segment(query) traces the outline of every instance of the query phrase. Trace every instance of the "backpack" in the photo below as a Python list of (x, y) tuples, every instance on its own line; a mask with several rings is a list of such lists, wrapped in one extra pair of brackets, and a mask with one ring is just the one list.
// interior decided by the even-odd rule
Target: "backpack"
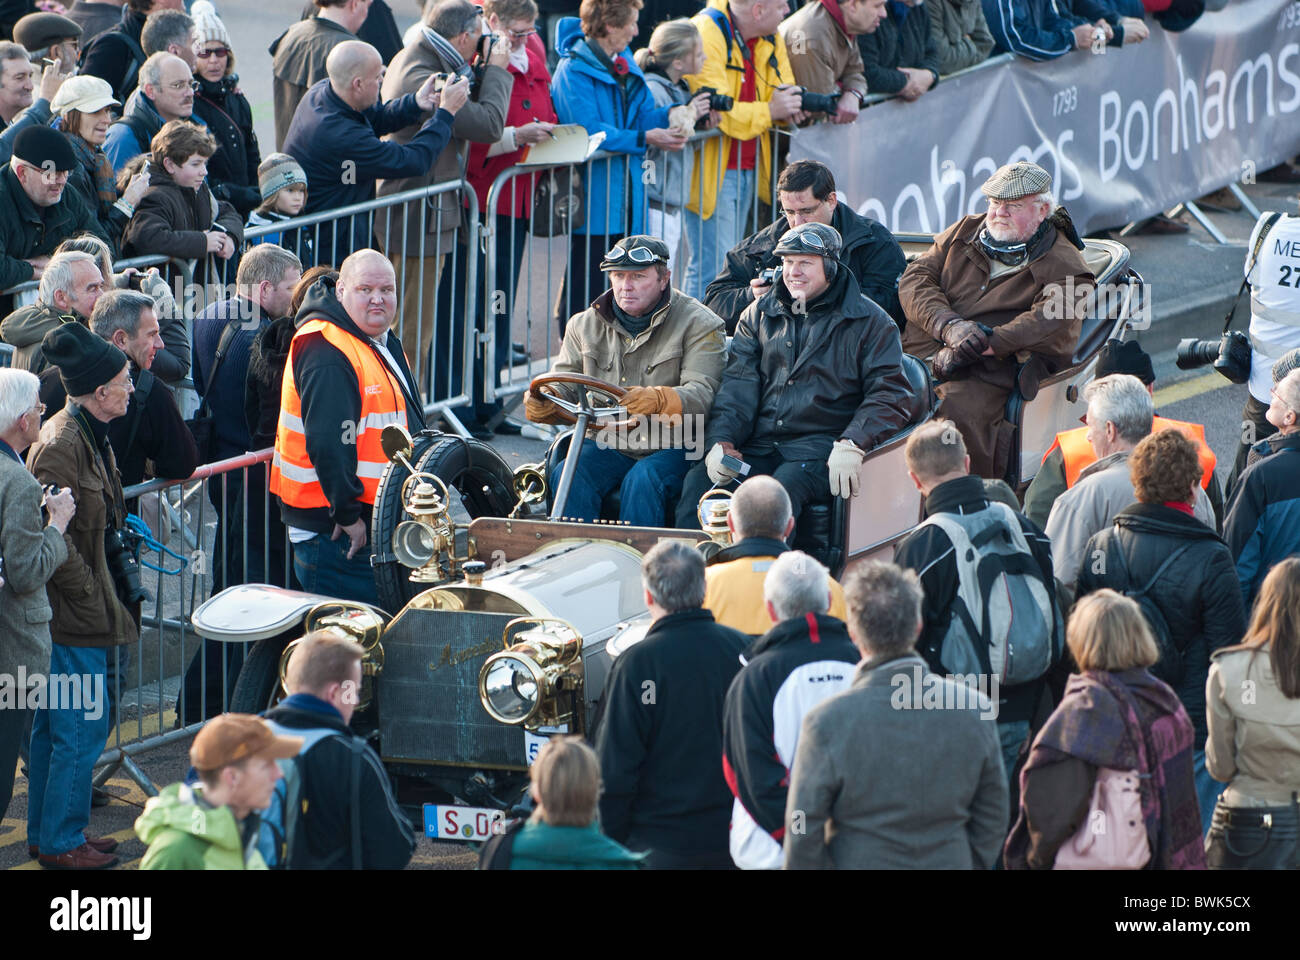
[(125, 45), (128, 52), (128, 65), (120, 85), (114, 92), (114, 97), (124, 105), (130, 95), (138, 85), (139, 70), (147, 58), (141, 45), (136, 39), (124, 31), (110, 28), (92, 39), (82, 52), (79, 64), (84, 65), (90, 50), (98, 43), (111, 43), (115, 40)]
[(271, 720), (266, 720), (277, 735), (303, 737), (304, 743), (297, 756), (276, 761), (283, 775), (274, 788), (270, 805), (259, 814), (261, 822), (257, 846), (269, 869), (285, 869), (294, 863), (300, 851), (298, 829), (308, 805), (303, 793), (302, 760), (311, 749), (326, 740), (333, 739), (346, 743), (351, 751), (351, 763), (349, 817), (351, 832), (350, 863), (341, 862), (348, 851), (340, 846), (329, 861), (312, 867), (362, 869), (360, 825), (360, 779), (362, 754), (366, 744), (359, 737), (343, 735), (330, 728), (299, 729), (286, 727)]
[(1110, 536), (1115, 550), (1107, 552), (1114, 555), (1116, 562), (1115, 568), (1117, 577), (1121, 579), (1124, 585), (1120, 592), (1138, 604), (1148, 624), (1159, 651), (1159, 660), (1149, 670), (1156, 677), (1172, 687), (1176, 687), (1182, 681), (1184, 673), (1183, 651), (1175, 644), (1166, 618), (1150, 595), (1151, 590), (1164, 574), (1193, 544), (1186, 544), (1169, 555), (1161, 564), (1147, 583), (1139, 588), (1134, 586), (1126, 556), (1116, 531)]
[(1014, 686), (1038, 679), (1044, 675), (1063, 653), (1063, 622), (1053, 586), (1044, 582), (1042, 569), (1031, 552), (1016, 513), (1003, 503), (991, 502), (985, 509), (965, 514), (934, 514), (920, 524), (935, 526), (947, 533), (955, 554), (958, 582), (949, 624), (937, 651), (941, 665), (951, 674), (997, 675), (1002, 686)]
[(478, 869), (483, 870), (510, 870), (514, 838), (528, 822), (528, 817), (519, 817), (506, 822), (503, 830), (489, 839), (480, 851)]

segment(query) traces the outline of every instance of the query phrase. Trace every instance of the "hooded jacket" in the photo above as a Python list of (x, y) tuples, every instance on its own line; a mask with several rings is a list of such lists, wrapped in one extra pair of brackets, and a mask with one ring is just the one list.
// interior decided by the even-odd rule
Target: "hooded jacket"
[(648, 130), (668, 127), (668, 108), (657, 106), (640, 67), (636, 65), (629, 47), (618, 54), (627, 64), (623, 89), (584, 39), (579, 18), (563, 17), (557, 26), (556, 49), (561, 58), (554, 72), (551, 89), (552, 98), (560, 123), (579, 123), (590, 135), (602, 130), (606, 135), (600, 149), (617, 156), (588, 165), (590, 182), (585, 185), (586, 220), (573, 233), (618, 235), (643, 233), (645, 199), (639, 160), (631, 163), (625, 154), (639, 157), (645, 153), (645, 134)]
[(205, 124), (218, 143), (218, 149), (208, 162), (208, 181), (217, 199), (230, 202), (244, 217), (261, 203), (257, 170), (261, 161), (259, 146), (253, 124), (253, 115), (248, 99), (240, 89), (238, 75), (230, 74), (213, 83), (195, 74), (199, 87), (195, 94), (193, 114)]
[(595, 739), (604, 786), (600, 802), (601, 824), (609, 838), (634, 849), (698, 858), (699, 865), (727, 865), (727, 825), (732, 801), (717, 758), (721, 755), (723, 702), (730, 684), (740, 668), (740, 654), (747, 644), (745, 635), (716, 623), (709, 611), (696, 608), (668, 614), (651, 625), (644, 639), (617, 657), (605, 687), (604, 711)]
[[(359, 499), (365, 491), (357, 475), (357, 446), (342, 442), (339, 424), (361, 422), (361, 388), (351, 362), (319, 334), (309, 336), (294, 355), (294, 379), (302, 404), (302, 419), (307, 451), (330, 506), (312, 509), (291, 507), (281, 502), (281, 514), (286, 525), (329, 535), (335, 524), (346, 527), (362, 517), (369, 524), (373, 507)], [(333, 279), (321, 278), (309, 288), (297, 316), (299, 326), (314, 318), (332, 323), (373, 351), (381, 363), (386, 363), (368, 336), (357, 327), (338, 300)], [(413, 435), (424, 428), (423, 407), (418, 396), (410, 391), (414, 381), (398, 335), (390, 330), (386, 335), (386, 346), (400, 369), (408, 428)]]
[[(646, 157), (653, 165), (654, 177), (652, 182), (646, 185), (646, 195), (650, 202), (673, 211), (679, 211), (689, 199), (696, 146), (688, 141), (681, 150), (667, 151), (653, 147), (647, 148)], [(671, 81), (665, 73), (653, 66), (644, 75), (657, 106), (670, 109), (688, 103), (691, 95), (684, 84)]]
[(43, 354), (41, 344), (45, 335), (61, 323), (68, 322), (80, 322), (85, 326), (89, 326), (85, 320), (70, 314), (62, 314), (53, 306), (38, 302), (19, 308), (0, 321), (0, 339), (15, 348), (10, 367), (38, 374), (48, 366)]
[(27, 260), (34, 257), (49, 256), (62, 241), (86, 230), (112, 245), (93, 209), (87, 206), (76, 192), (65, 189), (56, 204), (40, 208), (31, 202), (9, 163), (0, 168), (0, 290), (31, 280), (35, 270)]
[(241, 823), (236, 821), (229, 807), (213, 807), (203, 798), (201, 787), (177, 783), (168, 786), (147, 801), (144, 811), (135, 822), (135, 833), (148, 847), (139, 865), (140, 870), (264, 870), (268, 867), (256, 847), (258, 818), (251, 814)]
[(811, 708), (848, 688), (861, 655), (852, 643), (843, 622), (824, 614), (810, 614), (781, 621), (743, 652), (744, 666), (727, 691), (723, 722), (723, 772), (735, 798), (732, 815), (730, 845), (733, 861), (743, 869), (776, 869), (781, 866), (789, 772), (794, 763), (802, 721)]
[[(1246, 614), (1229, 550), (1222, 540), (1202, 522), (1168, 506), (1138, 502), (1117, 513), (1113, 526), (1096, 534), (1088, 542), (1085, 555), (1110, 558), (1118, 548), (1124, 551), (1123, 563), (1108, 559), (1104, 564), (1084, 563), (1079, 575), (1077, 593), (1080, 598), (1106, 586), (1121, 592), (1127, 587), (1137, 589), (1148, 583), (1161, 565), (1173, 552), (1191, 544), (1148, 593), (1167, 623), (1171, 639), (1183, 654), (1183, 677), (1175, 690), (1195, 728), (1195, 749), (1202, 749), (1207, 736), (1206, 713), (1206, 684), (1211, 655), (1218, 649), (1238, 643), (1246, 629)], [(1123, 576), (1125, 566), (1130, 577), (1126, 583)]]
[(778, 453), (787, 460), (827, 458), (835, 441), (845, 437), (866, 452), (884, 439), (896, 434), (917, 415), (921, 398), (913, 397), (904, 371), (897, 327), (884, 311), (854, 288), (848, 271), (840, 269), (827, 292), (807, 305), (805, 314), (797, 314), (783, 282), (743, 311), (706, 430), (705, 450), (724, 440), (753, 453)]
[(640, 868), (646, 855), (631, 852), (601, 833), (595, 822), (585, 827), (569, 826), (555, 826), (542, 822), (529, 822), (523, 826), (513, 839), (512, 853), (509, 870), (580, 870), (589, 869), (632, 870)]
[(242, 218), (229, 202), (216, 200), (205, 181), (195, 189), (181, 187), (161, 165), (150, 159), (144, 167), (150, 176), (150, 186), (140, 201), (123, 238), (123, 252), (128, 256), (162, 254), (196, 260), (208, 257), (206, 231), (217, 228), (228, 234), (237, 248), (242, 244), (243, 229)]
[[(887, 312), (902, 327), (906, 320), (899, 302), (898, 281), (907, 265), (903, 250), (888, 229), (873, 219), (857, 213), (846, 202), (838, 202), (832, 216), (831, 226), (841, 235), (842, 245), (839, 260), (848, 266), (863, 294)], [(774, 223), (744, 240), (727, 253), (725, 267), (708, 285), (704, 297), (706, 305), (724, 319), (729, 333), (733, 334), (742, 312), (756, 299), (750, 284), (764, 269), (781, 266), (781, 259), (772, 252), (782, 236), (791, 228), (783, 214)]]
[(1228, 515), (1224, 525), (1224, 537), (1235, 560), (1236, 572), (1244, 602), (1251, 603), (1270, 568), (1280, 560), (1300, 551), (1300, 433), (1284, 436), (1275, 436), (1255, 445), (1252, 451), (1266, 455), (1246, 469), (1238, 479)]

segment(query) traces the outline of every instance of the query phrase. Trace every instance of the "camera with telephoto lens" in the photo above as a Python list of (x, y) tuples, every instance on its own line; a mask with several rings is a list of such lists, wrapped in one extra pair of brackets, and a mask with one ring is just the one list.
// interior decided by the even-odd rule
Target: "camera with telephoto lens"
[(1219, 341), (1188, 338), (1180, 340), (1176, 352), (1176, 364), (1179, 369), (1188, 370), (1212, 364), (1214, 369), (1233, 383), (1245, 383), (1250, 377), (1252, 353), (1249, 337), (1239, 331), (1230, 331), (1224, 333)]
[(129, 605), (143, 602), (149, 599), (149, 594), (142, 585), (139, 565), (120, 532), (112, 527), (105, 529), (105, 557), (108, 568), (118, 594), (124, 603)]
[(839, 94), (820, 94), (806, 90), (801, 90), (801, 110), (808, 113), (822, 113), (833, 114), (838, 111)]
[(700, 87), (695, 92), (695, 97), (702, 93), (708, 94), (709, 98), (709, 109), (712, 111), (727, 112), (733, 109), (735, 104), (735, 99), (731, 96), (717, 93), (716, 88), (708, 87)]

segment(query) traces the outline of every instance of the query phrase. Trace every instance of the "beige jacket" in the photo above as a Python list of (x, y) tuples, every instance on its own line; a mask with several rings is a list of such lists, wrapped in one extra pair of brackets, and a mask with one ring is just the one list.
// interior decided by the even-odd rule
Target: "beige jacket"
[(834, 93), (838, 89), (855, 92), (861, 97), (868, 93), (862, 58), (856, 39), (845, 32), (820, 2), (813, 0), (782, 22), (778, 30), (785, 42), (796, 82), (810, 91), (818, 93)]
[[(664, 386), (673, 388), (681, 402), (684, 421), (675, 438), (659, 436), (660, 431), (645, 429), (622, 432), (610, 438), (615, 448), (634, 456), (672, 447), (703, 443), (704, 424), (719, 386), (725, 361), (725, 336), (723, 320), (699, 302), (674, 288), (667, 304), (654, 315), (648, 328), (634, 339), (615, 319), (612, 309), (612, 291), (607, 290), (587, 309), (569, 321), (553, 373), (581, 373), (624, 388), (639, 386)], [(559, 388), (570, 400), (577, 400), (574, 388)]]
[(1235, 646), (1218, 650), (1212, 658), (1206, 689), (1208, 737), (1205, 747), (1207, 771), (1218, 781), (1230, 782), (1223, 797), (1230, 806), (1289, 805), (1293, 791), (1300, 791), (1300, 699), (1288, 700), (1279, 689), (1272, 670), (1268, 651)]

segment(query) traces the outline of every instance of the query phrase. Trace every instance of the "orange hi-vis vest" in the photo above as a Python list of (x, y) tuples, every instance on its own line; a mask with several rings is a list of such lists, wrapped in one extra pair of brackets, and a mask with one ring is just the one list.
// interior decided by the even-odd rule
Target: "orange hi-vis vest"
[(380, 432), (389, 424), (407, 425), (406, 404), (400, 385), (382, 358), (366, 345), (333, 323), (316, 319), (305, 323), (297, 331), (291, 343), (283, 380), (281, 409), (270, 476), (270, 490), (288, 506), (301, 509), (330, 507), (308, 454), (302, 417), (302, 405), (293, 374), (294, 359), (304, 338), (319, 333), (351, 362), (361, 389), (361, 414), (357, 425), (340, 424), (337, 436), (342, 445), (354, 436), (357, 459), (357, 476), (365, 489), (360, 501), (374, 504), (378, 483), (388, 464), (380, 443)]
[[(1097, 459), (1092, 447), (1086, 439), (1087, 427), (1080, 427), (1075, 429), (1057, 434), (1055, 441), (1044, 456), (1043, 461), (1058, 447), (1062, 450), (1067, 488), (1073, 488), (1081, 473)], [(1157, 416), (1153, 418), (1152, 433), (1171, 428), (1177, 428), (1197, 444), (1199, 460), (1202, 468), (1202, 487), (1208, 490), (1216, 465), (1216, 456), (1206, 443), (1204, 425), (1168, 419)]]

